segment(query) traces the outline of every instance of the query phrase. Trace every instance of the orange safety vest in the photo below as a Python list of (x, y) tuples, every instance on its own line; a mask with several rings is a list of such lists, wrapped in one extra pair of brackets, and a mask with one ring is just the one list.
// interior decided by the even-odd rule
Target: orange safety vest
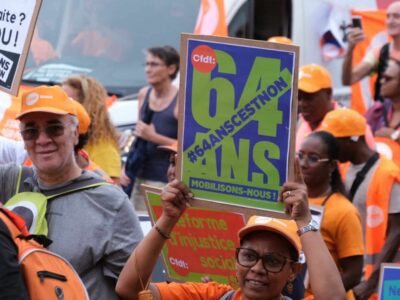
[(379, 162), (379, 164), (371, 179), (367, 194), (366, 205), (366, 247), (365, 270), (365, 277), (368, 279), (374, 269), (376, 262), (377, 255), (381, 252), (385, 243), (388, 222), (389, 208), (389, 202), (393, 184), (396, 182), (400, 183), (400, 169), (393, 161), (381, 156)]
[(377, 145), (376, 151), (384, 155), (388, 158), (392, 160), (400, 167), (400, 145), (398, 142), (385, 137), (375, 137), (376, 147)]

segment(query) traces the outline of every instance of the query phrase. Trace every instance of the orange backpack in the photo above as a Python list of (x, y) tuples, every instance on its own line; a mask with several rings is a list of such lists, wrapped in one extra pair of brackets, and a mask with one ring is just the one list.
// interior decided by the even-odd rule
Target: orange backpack
[(18, 259), (22, 274), (31, 300), (53, 299), (74, 300), (89, 299), (87, 292), (79, 276), (69, 262), (60, 256), (48, 250), (34, 240), (35, 236), (30, 235), (26, 228), (25, 221), (18, 215), (6, 209), (0, 208), (0, 218), (8, 228), (18, 250)]

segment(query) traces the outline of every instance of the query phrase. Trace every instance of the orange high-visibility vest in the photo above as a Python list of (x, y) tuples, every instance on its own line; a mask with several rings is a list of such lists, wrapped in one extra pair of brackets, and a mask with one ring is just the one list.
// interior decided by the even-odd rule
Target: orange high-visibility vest
[(396, 182), (400, 183), (400, 168), (392, 161), (384, 157), (380, 156), (379, 164), (371, 179), (367, 194), (366, 205), (366, 246), (365, 277), (368, 279), (375, 267), (377, 256), (382, 250), (386, 240), (386, 236), (388, 221), (390, 197), (393, 185)]

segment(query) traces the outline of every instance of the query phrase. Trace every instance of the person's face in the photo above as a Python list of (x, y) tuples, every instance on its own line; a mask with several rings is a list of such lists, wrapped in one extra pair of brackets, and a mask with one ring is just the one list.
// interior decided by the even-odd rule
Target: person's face
[[(40, 112), (34, 112), (26, 115), (21, 118), (21, 132), (25, 131), (27, 135), (22, 134), (24, 141), (25, 147), (33, 163), (39, 172), (50, 175), (55, 174), (61, 174), (66, 170), (75, 162), (74, 157), (74, 146), (78, 141), (78, 130), (73, 124), (70, 115), (62, 115)], [(29, 137), (30, 133), (35, 132), (35, 128), (40, 131), (36, 138)]]
[(354, 144), (356, 144), (352, 141), (351, 141), (349, 137), (344, 137), (342, 138), (337, 138), (338, 143), (339, 147), (339, 155), (338, 159), (340, 163), (351, 161), (351, 153), (353, 152)]
[(176, 173), (175, 175), (176, 169), (176, 158), (177, 154), (175, 153), (171, 153), (169, 159), (169, 166), (167, 172), (167, 176), (168, 182), (172, 182), (176, 177)]
[(381, 95), (385, 98), (395, 98), (393, 97), (399, 98), (400, 96), (400, 66), (398, 65), (393, 61), (389, 61), (389, 62), (388, 66), (383, 75), (381, 81)]
[(81, 102), (80, 97), (81, 99), (80, 91), (77, 89), (67, 84), (63, 84), (62, 87), (62, 88), (68, 96), (79, 102)]
[(149, 52), (146, 56), (145, 67), (145, 71), (147, 78), (148, 84), (153, 85), (158, 84), (166, 81), (170, 81), (170, 75), (174, 73), (173, 72), (175, 67), (174, 65), (170, 66), (167, 66), (163, 60), (158, 57), (155, 56), (150, 53)]
[(386, 23), (387, 27), (387, 31), (390, 36), (396, 36), (400, 35), (400, 2), (393, 2), (387, 9), (387, 18)]
[(334, 168), (335, 161), (329, 160), (325, 145), (321, 139), (317, 137), (307, 137), (304, 141), (299, 150), (298, 155), (299, 161), (306, 185), (309, 187), (317, 185), (326, 184), (330, 179), (330, 175)]
[(321, 122), (328, 111), (329, 112), (331, 109), (331, 96), (327, 89), (323, 89), (319, 91), (314, 93), (308, 93), (301, 90), (298, 91), (298, 97), (299, 111), (303, 117), (308, 123), (317, 124)]
[[(264, 267), (261, 259), (251, 268), (244, 267), (236, 263), (238, 281), (243, 294), (243, 299), (247, 300), (250, 299), (254, 300), (263, 299), (279, 299), (279, 296), (287, 281), (295, 279), (296, 269), (295, 264), (288, 262), (287, 261), (280, 273), (272, 273), (267, 271)], [(289, 243), (284, 239), (278, 235), (267, 232), (256, 232), (246, 237), (241, 247), (251, 249), (255, 251), (260, 255), (268, 253), (277, 253), (290, 259)]]

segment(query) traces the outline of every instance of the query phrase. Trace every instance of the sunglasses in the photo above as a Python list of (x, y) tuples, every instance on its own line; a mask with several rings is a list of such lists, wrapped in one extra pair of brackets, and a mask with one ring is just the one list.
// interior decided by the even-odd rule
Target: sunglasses
[(20, 132), (22, 137), (24, 141), (30, 141), (35, 140), (39, 137), (40, 133), (40, 132), (44, 132), (49, 138), (53, 138), (61, 136), (64, 134), (65, 126), (61, 124), (52, 124), (54, 125), (49, 125), (47, 126), (43, 129), (39, 129), (34, 127), (28, 128), (25, 129)]

